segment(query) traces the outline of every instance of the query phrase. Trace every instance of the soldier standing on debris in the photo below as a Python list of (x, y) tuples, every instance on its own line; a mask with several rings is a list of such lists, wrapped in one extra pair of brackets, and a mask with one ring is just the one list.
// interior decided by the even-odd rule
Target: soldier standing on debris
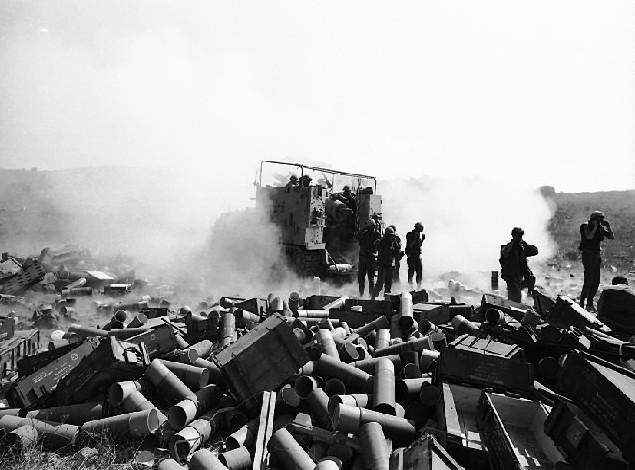
[(372, 299), (377, 297), (383, 287), (385, 294), (391, 292), (393, 273), (395, 264), (395, 260), (401, 249), (399, 241), (395, 235), (394, 230), (389, 225), (386, 229), (383, 237), (377, 242), (378, 250), (378, 278), (372, 295)]
[(582, 261), (584, 269), (584, 282), (579, 302), (581, 307), (585, 307), (585, 299), (586, 301), (586, 309), (591, 312), (595, 311), (593, 300), (599, 286), (600, 280), (601, 256), (601, 243), (605, 238), (614, 239), (614, 234), (608, 221), (605, 220), (604, 214), (600, 211), (593, 211), (590, 215), (588, 222), (581, 224), (580, 229), (581, 240), (579, 248), (582, 253)]
[[(395, 263), (393, 273), (393, 282), (400, 283), (399, 271), (400, 273), (400, 263), (405, 253), (401, 249), (395, 258)], [(397, 230), (395, 225), (391, 225), (388, 227), (392, 229), (399, 245), (401, 248), (401, 237), (397, 234)]]
[(380, 234), (375, 221), (370, 218), (357, 235), (359, 246), (358, 269), (358, 280), (360, 297), (364, 296), (366, 276), (368, 278), (369, 290), (369, 294), (372, 294), (374, 288), (375, 274), (375, 269), (377, 250), (376, 244), (380, 238)]
[(514, 227), (511, 232), (512, 240), (506, 245), (502, 246), (501, 253), (499, 261), (501, 266), (501, 276), (505, 281), (507, 285), (508, 299), (517, 302), (521, 302), (521, 291), (524, 287), (528, 287), (528, 294), (532, 294), (535, 278), (527, 263), (527, 258), (538, 254), (538, 250), (536, 246), (530, 245), (523, 240), (524, 230), (519, 227)]
[(416, 222), (413, 230), (407, 233), (406, 238), (406, 244), (405, 253), (407, 257), (408, 275), (408, 284), (412, 286), (413, 277), (416, 272), (416, 277), (417, 289), (421, 289), (422, 279), (422, 272), (421, 249), (423, 240), (425, 240), (425, 235), (423, 232), (423, 226), (420, 222)]

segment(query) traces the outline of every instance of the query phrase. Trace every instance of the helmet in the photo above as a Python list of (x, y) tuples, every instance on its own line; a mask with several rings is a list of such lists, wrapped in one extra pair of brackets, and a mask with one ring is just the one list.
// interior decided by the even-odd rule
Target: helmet
[(589, 220), (592, 220), (596, 218), (603, 218), (605, 217), (603, 212), (598, 210), (596, 210), (591, 213), (589, 217)]
[(393, 231), (393, 233), (396, 233), (396, 226), (394, 225), (389, 225), (388, 228), (391, 228)]
[(524, 230), (520, 227), (514, 227), (511, 232), (512, 237), (516, 235), (517, 234), (522, 235), (520, 236), (524, 235)]
[(416, 222), (414, 226), (415, 230), (420, 232), (423, 231), (423, 227), (424, 228), (421, 222)]
[(389, 234), (393, 234), (395, 233), (393, 228), (390, 226), (388, 226), (385, 230), (385, 232), (383, 232), (387, 235)]

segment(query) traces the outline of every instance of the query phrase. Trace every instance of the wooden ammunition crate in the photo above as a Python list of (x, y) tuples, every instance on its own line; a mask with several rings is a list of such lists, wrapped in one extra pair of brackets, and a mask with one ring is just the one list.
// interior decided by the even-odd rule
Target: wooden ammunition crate
[(4, 342), (10, 339), (14, 336), (15, 332), (15, 317), (10, 317), (0, 316), (0, 346)]
[(629, 468), (620, 451), (598, 424), (592, 420), (589, 416), (576, 406), (563, 400), (557, 400), (545, 423), (545, 431), (559, 448), (560, 447), (577, 470), (593, 470), (597, 469), (616, 470), (625, 470)]
[(59, 382), (75, 368), (80, 362), (85, 357), (97, 348), (99, 341), (96, 339), (87, 339), (78, 346), (52, 362), (41, 368), (34, 373), (26, 377), (19, 379), (9, 393), (9, 398), (15, 405), (27, 408), (33, 408), (45, 402), (49, 396), (56, 388)]
[(172, 327), (168, 325), (164, 325), (157, 328), (151, 329), (146, 332), (136, 336), (126, 339), (127, 342), (135, 344), (144, 344), (150, 360), (151, 360), (161, 355), (179, 348), (179, 345)]
[(232, 390), (240, 401), (245, 401), (249, 407), (257, 406), (260, 395), (263, 391), (276, 389), (310, 360), (308, 354), (302, 347), (284, 317), (277, 315), (272, 315), (234, 343), (219, 352), (215, 359)]
[(4, 279), (0, 285), (0, 291), (4, 293), (13, 295), (18, 294), (39, 281), (44, 278), (45, 274), (44, 268), (42, 266), (37, 260), (33, 260), (27, 267), (23, 267), (20, 272), (6, 279)]
[(442, 445), (430, 434), (425, 434), (418, 439), (403, 451), (402, 460), (402, 467), (400, 468), (394, 464), (394, 460), (391, 459), (390, 470), (412, 469), (413, 470), (463, 470), (463, 467), (458, 464), (448, 453)]
[(595, 316), (587, 311), (570, 298), (566, 296), (558, 296), (554, 305), (550, 308), (546, 318), (549, 323), (556, 327), (565, 328), (573, 326), (582, 330), (587, 327), (605, 332), (610, 332), (610, 328), (603, 323)]
[(100, 393), (105, 391), (112, 383), (129, 380), (136, 380), (141, 376), (150, 363), (150, 359), (143, 343), (136, 344), (125, 341), (120, 341), (114, 337), (101, 338), (97, 347), (87, 355), (63, 378), (58, 382), (55, 393), (58, 405), (67, 405), (79, 403), (92, 399)]
[(78, 347), (83, 343), (79, 342), (76, 342), (74, 343), (70, 343), (61, 347), (52, 350), (48, 350), (24, 357), (19, 360), (17, 364), (18, 373), (20, 378), (23, 378), (32, 374), (33, 374), (43, 367), (44, 367), (65, 354)]
[(4, 341), (0, 341), (0, 379), (8, 379), (13, 377), (18, 371), (18, 365), (21, 360), (26, 357), (37, 353), (40, 339), (40, 335), (39, 330), (35, 329), (29, 330), (18, 330), (14, 332), (11, 338)]
[(635, 374), (629, 370), (594, 356), (576, 351), (568, 354), (557, 382), (556, 387), (557, 392), (571, 399), (600, 424), (621, 450), (625, 459), (635, 466), (635, 397)]
[(482, 442), (477, 420), (477, 409), (482, 389), (445, 382), (441, 382), (440, 387), (442, 393), (441, 398), (436, 407), (436, 420), (439, 429), (428, 429), (429, 432), (433, 432), (454, 459), (467, 468), (474, 469), (488, 469), (489, 465), (485, 446)]
[(336, 296), (318, 295), (312, 295), (304, 299), (304, 309), (313, 310), (321, 309), (326, 305), (340, 298)]
[(570, 468), (561, 452), (557, 449), (552, 440), (545, 434), (544, 424), (550, 409), (540, 403), (520, 398), (514, 398), (505, 395), (483, 392), (479, 402), (478, 412), (479, 426), (483, 440), (487, 448), (492, 470), (521, 470), (538, 468), (551, 469), (557, 468), (562, 469)]
[(485, 313), (488, 309), (493, 308), (500, 310), (519, 321), (524, 317), (525, 311), (532, 308), (524, 304), (512, 301), (497, 295), (487, 293), (481, 298), (480, 314), (479, 318), (475, 318), (476, 321), (482, 321)]
[(436, 378), (454, 382), (470, 384), (480, 387), (493, 388), (497, 390), (509, 391), (526, 394), (530, 393), (533, 386), (533, 365), (520, 359), (524, 356), (522, 350), (517, 346), (488, 339), (477, 338), (469, 335), (461, 335), (447, 347), (441, 350), (436, 373)]
[(364, 313), (369, 314), (390, 315), (393, 311), (393, 307), (391, 302), (387, 300), (352, 299), (349, 298), (345, 300), (344, 306), (344, 310), (351, 310), (352, 307), (357, 306), (361, 306)]
[(267, 299), (261, 298), (252, 298), (236, 303), (235, 308), (239, 308), (260, 316), (261, 317), (265, 317), (267, 313), (268, 304), (267, 303)]

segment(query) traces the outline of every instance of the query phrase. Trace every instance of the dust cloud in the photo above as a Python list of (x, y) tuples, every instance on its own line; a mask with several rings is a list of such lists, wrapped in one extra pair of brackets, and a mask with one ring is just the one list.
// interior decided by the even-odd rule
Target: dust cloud
[(511, 229), (517, 225), (525, 230), (525, 240), (539, 248), (539, 255), (530, 259), (530, 265), (534, 271), (539, 270), (542, 263), (555, 253), (556, 247), (547, 229), (553, 210), (538, 189), (525, 185), (521, 179), (513, 181), (501, 181), (479, 176), (470, 178), (464, 177), (430, 178), (426, 177), (380, 181), (379, 189), (383, 202), (383, 217), (386, 223), (396, 225), (405, 245), (405, 234), (411, 230), (417, 221), (422, 222), (426, 236), (422, 250), (424, 281), (433, 282), (451, 275), (465, 280), (475, 287), (486, 288), (489, 282), (489, 272), (499, 268), (500, 245), (508, 242), (511, 238)]

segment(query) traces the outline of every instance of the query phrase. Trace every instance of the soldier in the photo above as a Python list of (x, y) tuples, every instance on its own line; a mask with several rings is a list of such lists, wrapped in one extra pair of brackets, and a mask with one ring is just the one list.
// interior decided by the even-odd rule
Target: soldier
[(579, 302), (581, 307), (585, 308), (585, 299), (587, 311), (595, 312), (593, 301), (598, 289), (600, 281), (601, 255), (601, 243), (605, 238), (614, 239), (614, 234), (608, 221), (605, 220), (604, 214), (600, 211), (593, 211), (590, 215), (588, 222), (581, 224), (580, 229), (581, 240), (579, 248), (582, 253), (582, 261), (584, 269), (584, 282)]
[(422, 272), (421, 249), (423, 240), (425, 240), (425, 235), (423, 232), (423, 226), (420, 222), (416, 222), (413, 230), (407, 233), (406, 238), (406, 244), (405, 253), (407, 257), (408, 273), (408, 284), (412, 286), (413, 277), (416, 272), (416, 277), (417, 289), (421, 289), (422, 279)]
[(400, 243), (396, 237), (392, 227), (387, 227), (383, 237), (377, 242), (378, 250), (378, 278), (372, 295), (372, 299), (376, 298), (383, 287), (385, 295), (391, 292), (393, 273), (395, 264), (395, 260), (401, 249)]
[(499, 261), (501, 265), (501, 276), (505, 281), (507, 285), (508, 299), (517, 302), (521, 302), (521, 291), (524, 287), (528, 287), (528, 294), (532, 293), (535, 278), (527, 263), (527, 258), (538, 254), (538, 250), (536, 246), (530, 245), (523, 240), (524, 230), (519, 227), (514, 227), (511, 232), (512, 240), (506, 245), (502, 246)]
[(372, 294), (374, 288), (375, 274), (375, 269), (377, 250), (376, 242), (381, 238), (374, 219), (369, 219), (364, 226), (359, 232), (357, 236), (359, 244), (358, 269), (358, 280), (360, 297), (363, 297), (365, 289), (365, 282), (367, 276), (368, 278), (369, 294)]
[[(395, 263), (393, 273), (393, 282), (400, 283), (400, 278), (399, 274), (400, 272), (400, 262), (404, 255), (404, 251), (400, 250), (395, 259)], [(390, 225), (389, 227), (394, 231), (395, 237), (400, 247), (401, 247), (401, 239), (397, 232), (396, 225)]]

